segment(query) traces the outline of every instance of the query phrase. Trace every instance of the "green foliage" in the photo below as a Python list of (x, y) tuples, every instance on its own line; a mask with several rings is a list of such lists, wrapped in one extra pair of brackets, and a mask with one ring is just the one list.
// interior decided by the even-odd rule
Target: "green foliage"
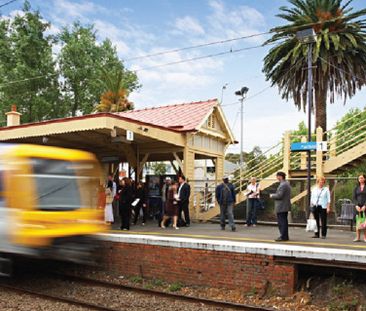
[[(19, 112), (23, 114), (22, 121), (27, 122), (38, 121), (56, 117), (64, 112), (63, 108), (57, 103), (60, 96), (55, 62), (52, 56), (52, 45), (54, 41), (54, 37), (44, 34), (49, 29), (50, 24), (45, 22), (38, 11), (32, 11), (28, 2), (26, 1), (21, 14), (17, 14), (12, 20), (0, 20), (0, 85), (2, 85), (0, 96), (0, 110), (3, 116), (10, 109), (11, 104), (17, 104)], [(17, 83), (11, 83), (11, 81), (22, 81)]]
[(341, 311), (345, 310), (350, 311), (355, 310), (353, 311), (359, 310), (359, 306), (361, 305), (361, 297), (359, 297), (358, 293), (355, 293), (355, 289), (352, 282), (344, 280), (342, 282), (334, 277), (331, 280), (331, 294), (332, 299), (328, 302), (328, 309), (331, 311)]
[(131, 282), (136, 283), (141, 283), (143, 282), (143, 278), (139, 276), (132, 276), (130, 279)]
[[(244, 164), (247, 164), (247, 169), (250, 169), (265, 160), (266, 158), (259, 146), (255, 146), (252, 151), (248, 152), (243, 152), (243, 158)], [(236, 164), (240, 162), (240, 154), (238, 153), (228, 153), (225, 158), (226, 160)]]
[(366, 26), (366, 8), (355, 12), (350, 6), (352, 0), (344, 3), (340, 0), (288, 0), (292, 7), (281, 7), (278, 16), (288, 23), (271, 29), (276, 33), (266, 43), (277, 43), (269, 52), (264, 59), (264, 70), (267, 80), (271, 81), (273, 85), (277, 85), (282, 96), (286, 100), (293, 99), (296, 106), (300, 109), (306, 107), (307, 87), (307, 73), (303, 70), (307, 65), (307, 56), (309, 45), (300, 43), (296, 37), (296, 31), (312, 27), (315, 31), (317, 36), (313, 51), (313, 65), (315, 109), (316, 113), (316, 127), (320, 126), (326, 131), (326, 113), (327, 97), (332, 104), (336, 96), (342, 96), (345, 100), (355, 94), (366, 82), (366, 34), (364, 30)]
[(356, 108), (350, 110), (336, 123), (336, 140), (337, 152), (346, 150), (352, 147), (362, 141), (366, 140), (366, 133), (365, 129), (366, 123), (366, 109), (363, 110)]
[(156, 286), (160, 287), (164, 285), (164, 281), (159, 279), (153, 279), (152, 282), (153, 285)]
[(165, 175), (167, 170), (166, 164), (163, 162), (155, 162), (151, 165), (151, 169), (153, 169), (155, 175)]
[[(103, 93), (109, 91), (110, 83), (116, 84), (115, 79), (119, 79), (118, 83), (123, 87), (125, 99), (133, 91), (140, 87), (136, 74), (126, 69), (118, 57), (117, 52), (111, 41), (107, 39), (100, 43), (96, 42), (96, 33), (93, 26), (83, 26), (76, 21), (70, 28), (65, 28), (56, 36), (46, 34), (52, 25), (42, 17), (39, 11), (33, 11), (29, 3), (25, 1), (22, 12), (11, 19), (0, 19), (0, 111), (1, 115), (10, 110), (11, 104), (17, 104), (19, 112), (23, 113), (22, 122), (32, 122), (74, 115), (91, 113), (99, 102)], [(56, 58), (52, 54), (52, 50), (61, 44), (61, 50)], [(103, 70), (109, 74), (109, 82), (103, 74)], [(0, 121), (4, 124), (4, 118)]]
[[(137, 80), (137, 76), (124, 68), (123, 64), (118, 58), (116, 50), (108, 39), (99, 45), (96, 40), (96, 33), (93, 26), (83, 26), (77, 22), (70, 28), (64, 28), (59, 36), (59, 40), (62, 45), (61, 51), (59, 55), (59, 61), (61, 73), (64, 78), (63, 86), (63, 90), (65, 94), (65, 103), (68, 104), (71, 115), (91, 113), (98, 104), (102, 94), (107, 91), (112, 91), (111, 88), (115, 88), (114, 84), (125, 89), (129, 93), (139, 87)], [(113, 81), (118, 77), (119, 81)], [(105, 74), (112, 73), (111, 76)]]
[(179, 282), (174, 282), (176, 283), (172, 283), (169, 287), (168, 290), (171, 292), (176, 292), (181, 290), (183, 286), (183, 284)]

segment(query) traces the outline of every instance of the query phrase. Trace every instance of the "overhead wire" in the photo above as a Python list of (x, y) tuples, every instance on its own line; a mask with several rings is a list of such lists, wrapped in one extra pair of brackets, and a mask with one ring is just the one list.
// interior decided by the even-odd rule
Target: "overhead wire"
[(11, 81), (6, 83), (0, 84), (0, 88), (13, 84), (24, 82), (25, 82), (42, 78), (46, 78), (58, 75), (58, 73), (54, 73), (56, 74), (51, 74), (43, 75), (27, 78), (24, 79)]
[(18, 1), (16, 0), (11, 0), (5, 3), (0, 5), (0, 8), (4, 7), (12, 3)]
[(265, 46), (264, 44), (260, 44), (260, 45), (236, 49), (232, 49), (232, 47), (229, 51), (225, 51), (217, 53), (190, 58), (172, 62), (155, 65), (138, 69), (132, 71), (137, 72), (152, 69), (168, 66), (180, 64), (188, 62), (196, 61), (198, 60), (210, 58), (221, 56), (228, 54), (232, 54), (237, 53), (248, 50), (260, 48)]
[(200, 44), (190, 46), (179, 48), (168, 50), (163, 51), (150, 54), (143, 55), (124, 59), (124, 61), (138, 60), (139, 59), (147, 58), (169, 54), (187, 50), (195, 49), (210, 46), (236, 41), (247, 39), (268, 34), (269, 34), (268, 30), (267, 32), (265, 32), (249, 35), (237, 37), (226, 39), (216, 41)]
[[(226, 39), (205, 43), (178, 48), (163, 51), (139, 56), (136, 56), (129, 58), (122, 59), (125, 61), (128, 61), (141, 59), (154, 57), (178, 52), (188, 50), (217, 45), (241, 40), (248, 39), (273, 33), (276, 33), (276, 29), (269, 29), (271, 30), (250, 35), (242, 36)], [(286, 29), (287, 31), (303, 29), (307, 27), (313, 26), (320, 25), (324, 24), (324, 21), (318, 21), (296, 26), (293, 26)], [(337, 17), (333, 18), (326, 21), (327, 23), (340, 20), (345, 17)]]

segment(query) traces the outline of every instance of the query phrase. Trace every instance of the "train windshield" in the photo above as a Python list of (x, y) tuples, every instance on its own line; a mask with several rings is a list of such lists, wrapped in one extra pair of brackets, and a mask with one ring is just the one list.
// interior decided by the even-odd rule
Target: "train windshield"
[(95, 192), (95, 185), (96, 179), (94, 176), (95, 168), (92, 162), (74, 162), (50, 159), (32, 158), (33, 175), (37, 191), (36, 195), (38, 210), (55, 211), (64, 211), (75, 210), (84, 207), (92, 207), (96, 204), (94, 202)]

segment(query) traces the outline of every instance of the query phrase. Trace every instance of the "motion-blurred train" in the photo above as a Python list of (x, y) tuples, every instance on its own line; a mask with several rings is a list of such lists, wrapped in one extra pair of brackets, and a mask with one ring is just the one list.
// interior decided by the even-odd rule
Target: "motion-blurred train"
[(88, 152), (45, 146), (18, 144), (5, 144), (0, 146), (0, 274), (7, 275), (11, 263), (9, 259), (16, 255), (71, 261), (82, 261), (87, 260), (96, 245), (94, 235), (106, 229), (103, 219), (103, 210), (98, 209), (98, 194), (101, 172), (98, 162), (94, 156)]

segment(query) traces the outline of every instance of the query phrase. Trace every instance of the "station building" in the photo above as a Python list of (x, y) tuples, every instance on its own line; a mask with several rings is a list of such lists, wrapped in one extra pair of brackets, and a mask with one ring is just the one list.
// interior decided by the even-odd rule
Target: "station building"
[(213, 166), (214, 179), (209, 189), (214, 189), (215, 185), (220, 181), (224, 173), (224, 166), (225, 152), (229, 145), (235, 143), (235, 139), (217, 99), (157, 107), (116, 113), (100, 113), (42, 121), (34, 123), (21, 124), (21, 115), (13, 105), (12, 111), (7, 113), (7, 126), (0, 128), (0, 142), (39, 144), (70, 148), (82, 149), (94, 153), (103, 165), (107, 174), (113, 171), (121, 162), (129, 164), (130, 172), (137, 179), (142, 178), (143, 168), (146, 162), (163, 161), (169, 161), (176, 172), (182, 172), (190, 182), (192, 188), (191, 203), (191, 214), (194, 219), (201, 220), (207, 220), (218, 214), (218, 207), (210, 205), (207, 209), (205, 192), (202, 188), (201, 181), (195, 179), (195, 167), (200, 160), (210, 160)]

